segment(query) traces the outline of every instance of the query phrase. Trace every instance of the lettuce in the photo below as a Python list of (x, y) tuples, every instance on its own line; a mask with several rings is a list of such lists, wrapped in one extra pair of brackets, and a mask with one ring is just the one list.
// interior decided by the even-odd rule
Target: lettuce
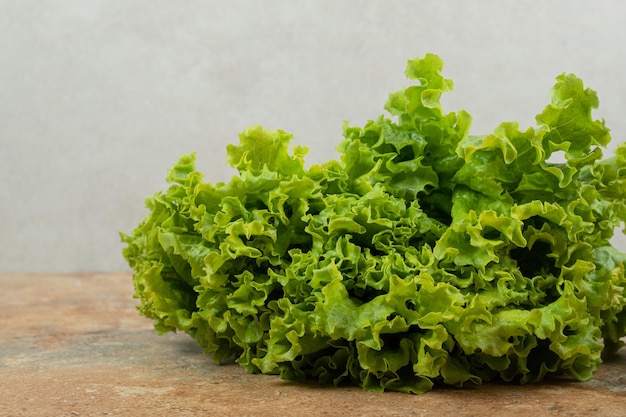
[(590, 112), (599, 105), (596, 94), (573, 75), (558, 76), (550, 104), (536, 117), (537, 127), (521, 131), (515, 122), (502, 123), (486, 136), (470, 136), (471, 115), (464, 111), (445, 113), (439, 102), (441, 94), (452, 89), (452, 82), (442, 76), (443, 61), (434, 54), (408, 61), (406, 76), (416, 83), (390, 95), (385, 107), (390, 116), (381, 116), (360, 127), (344, 124), (339, 159), (306, 168), (304, 147), (290, 148), (291, 133), (254, 126), (241, 132), (239, 145), (228, 145), (228, 162), (239, 172), (230, 182), (210, 183), (194, 168), (195, 154), (184, 155), (168, 173), (169, 188), (146, 200), (150, 212), (131, 234), (121, 234), (141, 314), (154, 320), (158, 332), (183, 331), (192, 336), (218, 363), (233, 359), (248, 372), (275, 374), (290, 380), (314, 379), (323, 384), (357, 384), (367, 390), (423, 393), (439, 383), (459, 386), (497, 379), (530, 384), (550, 374), (568, 374), (579, 380), (590, 379), (605, 355), (620, 349), (626, 330), (625, 255), (611, 245), (611, 237), (626, 218), (626, 144), (618, 145), (612, 157), (602, 159), (611, 136), (603, 121), (593, 119)]

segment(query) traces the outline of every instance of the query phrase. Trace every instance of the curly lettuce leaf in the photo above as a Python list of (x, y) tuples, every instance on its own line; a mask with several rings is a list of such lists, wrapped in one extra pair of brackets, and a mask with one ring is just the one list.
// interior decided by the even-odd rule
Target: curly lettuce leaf
[[(339, 159), (305, 168), (306, 147), (290, 147), (291, 133), (254, 126), (241, 133), (239, 145), (228, 145), (227, 160), (238, 172), (229, 182), (210, 184), (195, 168), (195, 154), (184, 155), (167, 175), (170, 188), (147, 199), (148, 214), (132, 233), (123, 235), (124, 255), (134, 272), (133, 280), (141, 314), (154, 320), (156, 330), (188, 332), (218, 363), (233, 357), (247, 372), (277, 374), (286, 379), (315, 379), (324, 384), (355, 384), (374, 391), (426, 392), (439, 384), (460, 386), (498, 379), (530, 384), (550, 374), (566, 373), (579, 380), (590, 379), (605, 355), (620, 349), (626, 330), (626, 255), (610, 244), (614, 232), (626, 220), (626, 144), (618, 145), (614, 155), (602, 159), (611, 135), (603, 122), (591, 117), (599, 99), (572, 74), (558, 76), (550, 104), (536, 117), (537, 126), (522, 131), (516, 122), (504, 122), (486, 136), (470, 135), (471, 117), (466, 111), (444, 113), (440, 96), (452, 89), (453, 83), (442, 75), (443, 61), (434, 54), (408, 61), (405, 75), (416, 84), (391, 94), (384, 108), (390, 113), (357, 127), (344, 123)], [(556, 154), (563, 153), (564, 161), (556, 161)]]

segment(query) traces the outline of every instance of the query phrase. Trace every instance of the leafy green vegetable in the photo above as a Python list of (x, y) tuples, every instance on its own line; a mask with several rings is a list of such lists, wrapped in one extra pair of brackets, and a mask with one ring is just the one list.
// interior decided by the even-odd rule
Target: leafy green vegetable
[[(611, 139), (603, 121), (593, 120), (590, 112), (599, 105), (596, 94), (573, 75), (560, 75), (552, 92), (552, 102), (536, 117), (537, 127), (520, 131), (517, 123), (503, 123), (487, 136), (469, 136), (471, 117), (466, 111), (444, 113), (439, 102), (441, 94), (452, 89), (452, 82), (441, 75), (442, 59), (431, 54), (409, 61), (405, 75), (417, 83), (390, 96), (385, 108), (392, 118), (382, 116), (359, 127), (344, 125), (344, 139), (338, 146), (342, 158), (305, 168), (305, 147), (289, 148), (290, 133), (254, 126), (241, 133), (239, 145), (228, 145), (228, 162), (239, 171), (229, 183), (208, 183), (194, 167), (195, 154), (183, 156), (168, 173), (169, 189), (146, 200), (150, 212), (131, 235), (122, 234), (124, 254), (134, 272), (134, 284), (141, 314), (153, 319), (158, 332), (181, 330), (189, 334), (219, 362), (232, 358), (249, 372), (273, 373), (288, 379), (315, 379), (324, 384), (357, 384), (368, 390), (391, 390), (421, 393), (440, 383), (458, 386), (497, 379), (527, 383), (540, 380), (550, 373), (567, 373), (580, 380), (589, 379), (602, 360), (601, 353), (617, 351), (626, 332), (625, 255), (609, 243), (616, 229), (626, 218), (626, 144), (619, 145), (612, 157), (602, 160), (602, 151)], [(553, 161), (555, 153), (564, 154), (564, 162)]]

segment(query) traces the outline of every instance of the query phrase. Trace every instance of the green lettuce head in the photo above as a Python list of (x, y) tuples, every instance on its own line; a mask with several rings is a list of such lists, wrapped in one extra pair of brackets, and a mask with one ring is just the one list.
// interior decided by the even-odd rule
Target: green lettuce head
[[(210, 183), (194, 168), (195, 154), (183, 156), (168, 173), (169, 189), (146, 200), (150, 213), (130, 235), (121, 234), (142, 314), (154, 320), (157, 332), (185, 331), (219, 362), (232, 358), (249, 372), (277, 374), (289, 380), (317, 379), (321, 384), (356, 384), (368, 390), (423, 393), (437, 384), (460, 385), (497, 379), (525, 383), (538, 381), (550, 374), (569, 374), (580, 381), (589, 379), (602, 361), (602, 354), (617, 351), (626, 332), (624, 254), (610, 244), (615, 230), (626, 218), (626, 144), (619, 145), (612, 156), (602, 159), (611, 136), (603, 121), (593, 120), (591, 113), (598, 105), (597, 95), (573, 75), (560, 75), (552, 91), (552, 102), (536, 117), (537, 127), (520, 131), (517, 122), (501, 123), (489, 136), (469, 136), (471, 117), (466, 111), (444, 113), (439, 99), (453, 84), (441, 74), (443, 62), (434, 54), (408, 61), (406, 76), (416, 84), (390, 95), (385, 107), (388, 113), (359, 127), (344, 125), (339, 159), (305, 168), (303, 146), (290, 150), (290, 133), (253, 126), (241, 133), (239, 145), (228, 145), (228, 161), (239, 173), (228, 183)], [(565, 158), (555, 162), (555, 153)]]

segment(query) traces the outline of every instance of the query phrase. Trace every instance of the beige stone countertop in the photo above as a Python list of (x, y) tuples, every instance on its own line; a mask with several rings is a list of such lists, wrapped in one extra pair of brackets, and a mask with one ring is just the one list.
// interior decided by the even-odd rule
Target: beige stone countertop
[(462, 388), (437, 388), (423, 395), (390, 392), (373, 394), (356, 387), (337, 388), (287, 382), (275, 376), (249, 375), (237, 365), (217, 365), (204, 355), (191, 338), (183, 334), (156, 335), (151, 322), (136, 311), (130, 272), (99, 274), (0, 274), (0, 416), (286, 416), (496, 416), (626, 416), (626, 349), (622, 349), (613, 359), (604, 363), (589, 382), (578, 382), (558, 378), (532, 385), (494, 383)]

